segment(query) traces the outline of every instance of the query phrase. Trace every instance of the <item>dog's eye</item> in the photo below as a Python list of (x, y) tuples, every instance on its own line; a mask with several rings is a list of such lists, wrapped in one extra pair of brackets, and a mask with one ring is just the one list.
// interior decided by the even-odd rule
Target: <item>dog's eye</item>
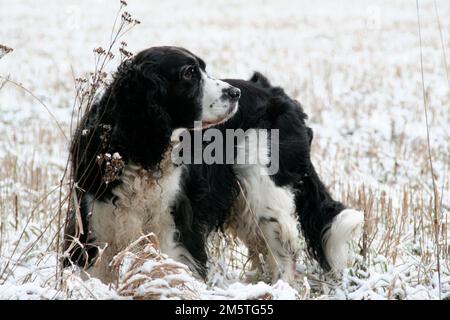
[(191, 66), (191, 67), (186, 68), (183, 73), (183, 78), (187, 80), (191, 80), (195, 73), (195, 68)]

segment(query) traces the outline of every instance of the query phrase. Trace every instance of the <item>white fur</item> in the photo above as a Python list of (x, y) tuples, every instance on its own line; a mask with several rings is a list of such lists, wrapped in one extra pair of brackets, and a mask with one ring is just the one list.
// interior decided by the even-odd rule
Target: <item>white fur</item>
[(351, 209), (344, 210), (335, 217), (329, 228), (325, 233), (322, 239), (324, 249), (327, 260), (332, 268), (335, 270), (340, 270), (346, 267), (348, 259), (348, 241), (352, 240), (360, 230), (364, 220), (364, 216), (362, 212)]
[(235, 170), (243, 190), (234, 206), (228, 229), (242, 240), (247, 246), (254, 266), (259, 267), (259, 259), (258, 254), (262, 253), (267, 255), (268, 266), (272, 274), (272, 279), (274, 283), (280, 278), (288, 282), (292, 283), (294, 279), (295, 263), (299, 248), (299, 240), (298, 224), (295, 212), (294, 195), (289, 189), (276, 186), (269, 176), (261, 172), (266, 168), (260, 164), (254, 165), (234, 165)]
[(228, 99), (224, 99), (224, 95), (223, 90), (231, 87), (231, 85), (223, 81), (213, 78), (206, 73), (201, 70), (201, 79), (203, 87), (202, 94), (201, 102), (202, 108), (202, 121), (212, 123), (227, 117), (231, 114), (235, 113), (237, 109), (237, 102), (231, 103)]
[(90, 271), (91, 275), (98, 277), (106, 282), (111, 282), (115, 277), (114, 273), (109, 264), (114, 256), (142, 235), (152, 232), (156, 234), (160, 242), (161, 251), (174, 259), (190, 264), (195, 264), (194, 260), (185, 248), (175, 241), (177, 229), (169, 210), (179, 190), (180, 183), (181, 167), (175, 167), (168, 163), (167, 154), (163, 160), (161, 167), (162, 172), (156, 174), (145, 170), (139, 166), (131, 164), (126, 166), (121, 176), (121, 184), (112, 191), (117, 198), (116, 203), (95, 201), (93, 205), (91, 222), (90, 227), (97, 244), (106, 244), (107, 246), (101, 257)]

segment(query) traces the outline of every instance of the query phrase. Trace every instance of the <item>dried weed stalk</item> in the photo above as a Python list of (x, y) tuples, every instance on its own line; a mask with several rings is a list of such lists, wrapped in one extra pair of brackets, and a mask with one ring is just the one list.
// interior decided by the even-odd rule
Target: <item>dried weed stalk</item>
[(160, 252), (160, 246), (159, 241), (155, 234), (151, 233), (141, 237), (113, 258), (113, 265), (119, 271), (118, 294), (138, 300), (173, 299), (200, 299), (199, 293), (195, 290), (195, 281), (187, 266), (168, 258), (168, 257)]

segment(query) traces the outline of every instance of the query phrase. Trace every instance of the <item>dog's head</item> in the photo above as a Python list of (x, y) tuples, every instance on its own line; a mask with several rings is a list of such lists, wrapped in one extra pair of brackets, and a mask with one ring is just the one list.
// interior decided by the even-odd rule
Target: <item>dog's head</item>
[(181, 127), (192, 128), (195, 121), (202, 121), (203, 127), (223, 122), (229, 118), (236, 112), (241, 91), (227, 83), (209, 76), (205, 70), (206, 66), (204, 61), (184, 48), (174, 47), (154, 47), (138, 53), (129, 63), (136, 74), (136, 79), (139, 83), (133, 84), (142, 88), (141, 94), (145, 94), (148, 104), (140, 107), (148, 108), (157, 106), (160, 112), (164, 113), (169, 120), (172, 128), (177, 128)]
[(186, 49), (175, 47), (154, 47), (143, 51), (132, 58), (123, 62), (114, 76), (114, 80), (108, 88), (98, 105), (105, 107), (99, 116), (99, 122), (110, 124), (112, 128), (109, 149), (122, 155), (128, 160), (149, 167), (158, 163), (170, 142), (171, 135), (176, 128), (194, 128), (194, 121), (201, 121), (203, 128), (226, 121), (237, 111), (240, 94), (240, 90), (225, 82), (212, 78), (206, 73), (204, 61)]

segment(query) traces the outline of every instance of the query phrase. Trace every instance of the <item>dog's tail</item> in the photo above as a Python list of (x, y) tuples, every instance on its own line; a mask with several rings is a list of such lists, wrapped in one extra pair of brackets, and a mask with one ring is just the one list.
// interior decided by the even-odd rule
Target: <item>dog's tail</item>
[(363, 213), (352, 209), (346, 209), (343, 204), (333, 199), (315, 171), (314, 167), (311, 164), (311, 170), (300, 179), (294, 186), (296, 197), (295, 199), (298, 217), (308, 249), (309, 254), (318, 261), (321, 267), (327, 271), (332, 270), (340, 270), (346, 266), (348, 257), (348, 241), (352, 239), (359, 230), (364, 218)]

